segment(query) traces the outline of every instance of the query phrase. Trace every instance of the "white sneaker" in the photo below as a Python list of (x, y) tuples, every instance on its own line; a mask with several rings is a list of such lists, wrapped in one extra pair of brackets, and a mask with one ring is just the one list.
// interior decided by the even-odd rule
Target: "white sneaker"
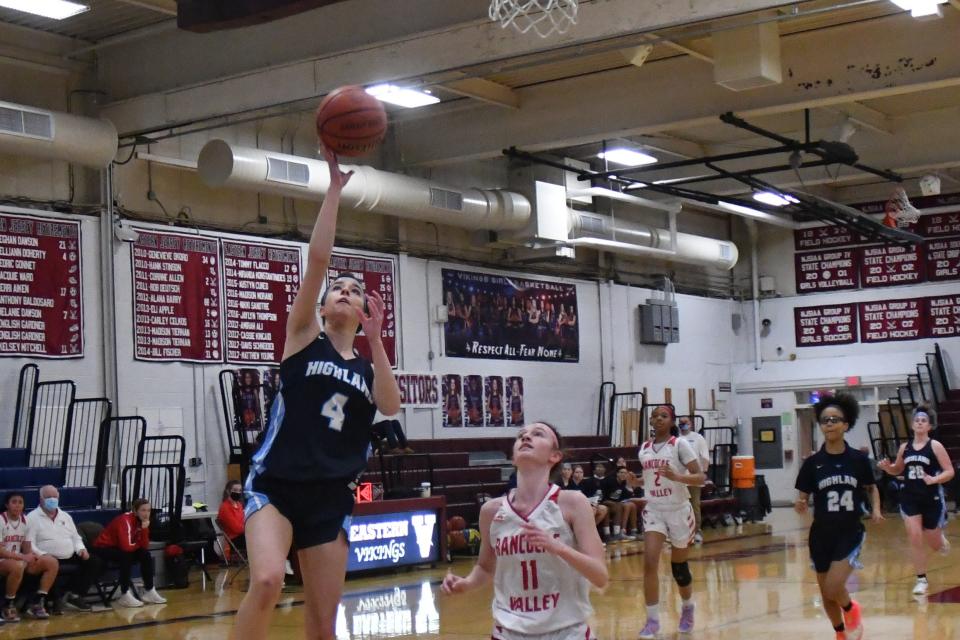
[(950, 554), (951, 547), (950, 543), (944, 532), (941, 533), (942, 539), (942, 547), (938, 550), (940, 554), (945, 556)]
[(291, 564), (289, 560), (285, 560), (285, 574), (288, 575), (294, 575), (294, 571)]
[(154, 587), (148, 591), (143, 592), (141, 595), (142, 602), (145, 604), (163, 604), (168, 601), (158, 593)]
[(701, 545), (703, 542), (703, 538), (702, 534), (699, 531), (695, 533), (694, 538), (693, 540), (695, 545)]
[(912, 592), (913, 595), (925, 595), (928, 590), (928, 582), (926, 578), (918, 578)]
[(132, 594), (131, 591), (127, 591), (114, 601), (118, 606), (131, 608), (142, 607), (143, 603)]

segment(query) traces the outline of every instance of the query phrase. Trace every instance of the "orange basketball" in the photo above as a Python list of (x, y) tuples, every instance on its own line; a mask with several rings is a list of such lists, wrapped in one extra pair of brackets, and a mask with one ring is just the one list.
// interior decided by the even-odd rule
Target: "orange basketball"
[(461, 531), (466, 528), (466, 523), (465, 519), (461, 516), (452, 516), (448, 521), (448, 531)]
[(387, 124), (386, 112), (381, 102), (376, 98), (368, 94), (359, 86), (344, 86), (333, 91), (322, 100), (316, 114), (316, 124), (319, 138), (324, 146), (340, 156), (359, 156), (369, 152), (379, 145), (385, 135)]
[(464, 531), (460, 530), (461, 531), (453, 531), (448, 534), (448, 546), (451, 551), (465, 551), (468, 547), (468, 542)]

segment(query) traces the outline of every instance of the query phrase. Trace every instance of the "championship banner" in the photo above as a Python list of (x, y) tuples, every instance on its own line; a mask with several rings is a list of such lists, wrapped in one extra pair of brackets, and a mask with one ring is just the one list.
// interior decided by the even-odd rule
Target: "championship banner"
[(444, 331), (447, 356), (454, 357), (555, 362), (579, 362), (579, 339), (576, 285), (446, 269), (442, 269), (443, 297), (448, 311)]
[(803, 307), (794, 308), (796, 347), (804, 347), (857, 343), (857, 303)]
[(300, 248), (295, 245), (281, 245), (241, 242), (223, 239), (221, 243), (222, 250), (226, 332), (226, 359), (228, 363), (243, 364), (248, 363), (279, 364), (285, 340), (287, 315), (300, 285), (301, 275)]
[(0, 214), (0, 356), (23, 356), (49, 358), (74, 358), (83, 356), (83, 337), (81, 231), (79, 222), (58, 219)]
[(912, 284), (925, 281), (925, 277), (922, 250), (919, 246), (906, 247), (898, 245), (882, 245), (880, 246), (865, 247), (861, 249), (860, 279), (864, 288), (873, 287)]
[(938, 338), (960, 336), (960, 294), (951, 296), (935, 296), (927, 298), (928, 309), (927, 332), (927, 337)]
[(924, 313), (926, 301), (922, 298), (908, 299), (859, 303), (860, 309), (860, 322), (861, 342), (865, 343), (910, 340), (926, 337), (926, 327)]
[(134, 355), (137, 360), (156, 361), (223, 362), (223, 345), (221, 328), (219, 243), (217, 239), (193, 234), (180, 234), (137, 229), (138, 238), (131, 246), (131, 262), (134, 292)]
[(926, 269), (927, 279), (932, 282), (960, 279), (960, 237), (954, 238), (931, 240), (925, 244)]
[[(328, 285), (339, 273), (348, 272), (360, 276), (366, 292), (377, 291), (383, 299), (385, 306), (381, 338), (391, 366), (395, 368), (398, 362), (397, 347), (397, 336), (399, 332), (397, 320), (399, 318), (396, 259), (392, 258), (371, 257), (338, 251), (334, 251), (331, 256), (328, 272)], [(364, 358), (371, 360), (371, 352), (366, 337), (362, 333), (357, 336), (355, 347)]]
[(841, 250), (799, 253), (795, 254), (796, 289), (798, 293), (830, 291), (857, 288), (860, 283), (856, 260), (856, 249), (843, 249)]

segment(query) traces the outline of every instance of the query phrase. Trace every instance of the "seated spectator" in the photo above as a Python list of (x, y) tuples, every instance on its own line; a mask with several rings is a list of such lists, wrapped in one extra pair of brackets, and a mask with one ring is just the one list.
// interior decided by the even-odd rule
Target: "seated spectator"
[[(383, 450), (383, 453), (398, 454), (409, 454), (414, 453), (414, 450), (408, 446), (408, 442), (398, 419), (387, 419), (376, 422), (372, 425), (372, 433), (374, 440), (374, 447)], [(382, 442), (385, 438), (387, 441), (387, 448), (383, 449)]]
[(58, 572), (59, 564), (56, 559), (49, 555), (40, 555), (33, 552), (25, 553), (22, 547), (26, 539), (26, 518), (24, 514), (24, 497), (22, 493), (14, 491), (7, 494), (5, 500), (5, 511), (0, 517), (0, 575), (6, 575), (5, 601), (2, 610), (2, 618), (4, 622), (16, 622), (20, 620), (15, 601), (24, 574), (40, 576), (39, 587), (31, 599), (28, 615), (35, 618), (44, 619), (49, 617), (45, 607), (47, 598)]
[(27, 525), (26, 538), (21, 547), (24, 553), (32, 553), (40, 556), (49, 555), (57, 560), (61, 569), (66, 566), (77, 566), (78, 568), (68, 583), (68, 591), (58, 600), (54, 598), (54, 610), (62, 604), (70, 608), (83, 611), (89, 611), (93, 608), (82, 598), (98, 578), (102, 569), (102, 563), (90, 556), (71, 516), (59, 507), (59, 490), (51, 485), (44, 485), (39, 491), (40, 505), (26, 516)]
[(561, 466), (560, 471), (560, 478), (557, 484), (564, 490), (579, 490), (579, 485), (573, 481), (573, 467), (568, 463), (564, 462)]
[[(233, 545), (241, 549), (245, 549), (243, 488), (239, 481), (232, 480), (227, 482), (223, 494), (223, 499), (219, 509), (217, 518), (220, 528)], [(223, 545), (224, 559), (228, 562), (230, 561), (231, 549), (229, 545)]]
[(598, 505), (604, 506), (608, 511), (608, 521), (612, 522), (612, 535), (610, 525), (602, 528), (604, 541), (618, 541), (626, 539), (622, 532), (623, 510), (619, 502), (605, 500), (605, 487), (612, 479), (606, 477), (607, 464), (603, 462), (597, 462), (594, 466), (594, 476), (583, 481), (582, 490), (588, 497), (594, 499)]
[[(578, 490), (583, 492), (584, 471), (582, 465), (576, 465), (570, 469), (570, 476), (566, 483), (560, 483), (561, 488), (565, 490)], [(608, 509), (603, 505), (599, 504), (599, 497), (587, 496), (593, 509), (595, 521), (598, 526), (604, 526), (609, 533), (609, 524)], [(563, 478), (567, 477), (567, 468), (569, 465), (565, 463), (561, 471)]]
[[(101, 533), (94, 543), (93, 553), (103, 559), (116, 562), (119, 566), (121, 595), (117, 602), (121, 607), (140, 607), (146, 604), (161, 604), (167, 601), (155, 590), (153, 559), (148, 550), (151, 506), (148, 500), (139, 498), (134, 501), (130, 512), (116, 516)], [(131, 568), (134, 561), (139, 562), (144, 591), (138, 599), (131, 589)]]
[(618, 468), (615, 476), (605, 479), (603, 484), (604, 498), (604, 504), (618, 503), (620, 507), (620, 520), (621, 530), (627, 533), (620, 539), (634, 540), (639, 537), (637, 521), (638, 507), (638, 502), (634, 500), (634, 492), (629, 483), (628, 476), (629, 472), (626, 465)]

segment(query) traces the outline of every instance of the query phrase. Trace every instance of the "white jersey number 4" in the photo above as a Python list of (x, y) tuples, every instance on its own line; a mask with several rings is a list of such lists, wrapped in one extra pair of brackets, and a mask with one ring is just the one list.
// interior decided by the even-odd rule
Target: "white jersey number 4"
[(328, 401), (323, 404), (321, 411), (321, 415), (328, 419), (328, 426), (333, 430), (340, 432), (342, 429), (343, 423), (345, 419), (344, 406), (348, 399), (346, 395), (339, 393), (335, 393)]

